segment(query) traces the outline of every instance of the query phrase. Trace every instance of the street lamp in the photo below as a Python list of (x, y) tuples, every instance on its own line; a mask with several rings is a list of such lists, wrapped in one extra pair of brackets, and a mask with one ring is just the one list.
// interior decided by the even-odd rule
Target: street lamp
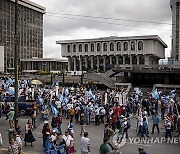
[(14, 41), (15, 57), (14, 63), (15, 69), (14, 68), (15, 73), (14, 71), (15, 81), (15, 97), (14, 101), (15, 105), (15, 129), (19, 128), (18, 127), (18, 77), (19, 73), (18, 70), (19, 72), (18, 68), (19, 64), (18, 66), (19, 59), (18, 61), (19, 54), (18, 56), (19, 52), (18, 54), (19, 46), (19, 36), (18, 29), (19, 31), (18, 26), (18, 0), (15, 0), (15, 30)]

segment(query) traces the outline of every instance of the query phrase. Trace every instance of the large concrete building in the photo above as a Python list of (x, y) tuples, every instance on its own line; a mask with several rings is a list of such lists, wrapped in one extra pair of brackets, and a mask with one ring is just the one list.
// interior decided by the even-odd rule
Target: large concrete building
[(4, 72), (4, 46), (0, 46), (0, 73)]
[(144, 65), (149, 66), (154, 65), (158, 65), (159, 59), (165, 59), (165, 49), (167, 46), (159, 36), (155, 35), (151, 35), (147, 36), (143, 36), (121, 37), (114, 37), (116, 36), (91, 39), (69, 40), (64, 40), (55, 42), (61, 45), (61, 55), (68, 58), (68, 70), (71, 71), (81, 71), (81, 70), (85, 71), (95, 70), (99, 72), (104, 72), (109, 69), (116, 65)]
[(21, 68), (20, 66), (20, 71), (25, 73), (31, 73), (39, 71), (37, 70), (42, 70), (47, 72), (56, 71), (67, 70), (67, 58), (60, 58), (56, 59), (48, 58), (30, 58), (26, 59), (21, 59), (20, 64)]
[(172, 42), (171, 57), (173, 59), (176, 61), (180, 61), (180, 42), (179, 44), (180, 36), (180, 0), (170, 0), (170, 5), (172, 13)]
[[(23, 59), (35, 57), (42, 58), (43, 56), (43, 15), (45, 12), (45, 8), (28, 0), (19, 0), (19, 21), (18, 19), (19, 25), (19, 55), (20, 59)], [(15, 0), (0, 0), (0, 46), (4, 46), (4, 68), (5, 72), (7, 72), (13, 69), (14, 69), (14, 43), (15, 21)]]

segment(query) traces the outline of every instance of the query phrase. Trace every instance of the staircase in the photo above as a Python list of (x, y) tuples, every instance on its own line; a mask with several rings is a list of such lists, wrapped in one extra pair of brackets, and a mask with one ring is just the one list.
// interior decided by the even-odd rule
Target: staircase
[(113, 80), (108, 76), (107, 76), (103, 73), (87, 73), (87, 79), (91, 79), (90, 80), (101, 82), (100, 83), (105, 85), (110, 88), (114, 88), (114, 85), (115, 81)]

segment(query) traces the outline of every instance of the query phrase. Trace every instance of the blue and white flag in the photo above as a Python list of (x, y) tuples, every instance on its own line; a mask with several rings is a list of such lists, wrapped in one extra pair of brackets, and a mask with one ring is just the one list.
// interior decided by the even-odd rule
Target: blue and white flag
[(69, 95), (69, 91), (67, 87), (64, 91), (65, 96), (68, 96)]
[(69, 102), (69, 98), (68, 97), (64, 97), (63, 101), (67, 104)]
[(52, 105), (51, 104), (51, 109), (53, 113), (53, 115), (57, 116), (59, 112), (60, 111), (56, 111), (58, 110)]
[(13, 81), (9, 76), (8, 80), (8, 84), (9, 82), (12, 86), (13, 85)]
[(57, 97), (58, 97), (59, 101), (63, 102), (64, 99), (62, 94), (59, 93)]
[(95, 101), (96, 101), (95, 97), (92, 93), (91, 88), (89, 91), (89, 97)]
[(9, 87), (7, 91), (12, 95), (14, 95), (15, 94), (14, 87)]
[(158, 98), (159, 100), (159, 93), (158, 93), (156, 88), (153, 92), (152, 90), (152, 97), (157, 100)]
[(2, 80), (2, 84), (5, 90), (6, 86), (7, 87), (9, 86), (3, 81)]

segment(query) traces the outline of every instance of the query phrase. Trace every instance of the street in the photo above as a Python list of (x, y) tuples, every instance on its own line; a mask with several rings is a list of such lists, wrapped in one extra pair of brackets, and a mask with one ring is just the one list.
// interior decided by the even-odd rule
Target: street
[[(180, 148), (180, 144), (178, 143), (174, 144), (166, 143), (161, 143), (157, 144), (151, 143), (147, 144), (129, 143), (128, 139), (124, 146), (120, 147), (120, 153), (123, 154), (137, 154), (138, 152), (137, 148), (141, 146), (150, 154), (157, 154), (155, 153), (162, 154), (179, 154)], [(23, 143), (23, 153), (26, 154), (43, 154), (44, 152), (42, 144), (42, 135), (41, 133), (43, 125), (43, 121), (41, 119), (39, 113), (36, 120), (36, 124), (37, 128), (33, 129), (33, 133), (35, 138), (36, 138), (36, 142), (34, 143), (34, 147), (31, 147), (29, 143), (26, 147)], [(90, 125), (86, 126), (86, 131), (90, 132), (89, 133), (91, 154), (98, 154), (99, 152), (99, 147), (102, 142), (103, 138), (103, 134), (104, 126), (102, 123), (100, 126), (95, 126), (93, 122), (91, 122)], [(8, 138), (8, 121), (4, 119), (6, 118), (4, 117), (3, 116), (0, 120), (0, 133), (2, 134), (3, 140), (3, 144), (0, 149), (1, 149), (1, 153), (0, 154), (7, 154)], [(79, 124), (74, 123), (75, 141), (75, 147), (77, 151), (75, 153), (80, 154), (80, 140), (81, 136), (79, 134), (80, 132), (80, 128)], [(136, 120), (133, 116), (131, 119), (131, 127), (129, 131), (129, 138), (133, 137), (137, 137), (136, 132)], [(23, 139), (24, 137), (24, 130), (25, 124), (27, 121), (29, 117), (24, 116), (19, 119), (19, 122), (23, 130)], [(160, 129), (160, 134), (157, 134), (157, 133), (156, 129), (154, 135), (150, 134), (150, 137), (164, 137), (163, 129)], [(62, 130), (64, 134), (64, 132), (67, 127), (68, 123), (67, 119), (63, 118)], [(151, 118), (149, 116), (149, 132), (151, 132), (152, 122)], [(161, 128), (163, 124), (161, 120), (160, 128)], [(51, 116), (48, 121), (51, 122)]]

